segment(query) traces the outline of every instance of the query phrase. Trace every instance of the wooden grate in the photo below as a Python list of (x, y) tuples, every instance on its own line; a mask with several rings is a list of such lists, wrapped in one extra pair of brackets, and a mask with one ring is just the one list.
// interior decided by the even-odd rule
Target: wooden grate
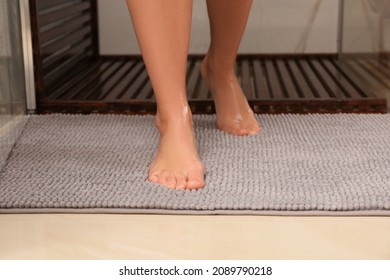
[[(356, 61), (341, 63), (333, 55), (238, 55), (235, 71), (250, 104), (256, 113), (337, 113), (341, 112), (350, 113), (387, 113), (386, 99), (377, 96), (374, 88), (363, 82), (360, 76), (367, 72), (381, 80), (390, 89), (390, 72), (387, 66), (371, 60)], [(102, 56), (101, 57), (84, 61), (65, 75), (60, 81), (49, 86), (46, 92), (47, 96), (40, 104), (41, 113), (57, 112), (80, 113), (114, 113), (137, 114), (156, 114), (156, 105), (153, 90), (144, 64), (141, 56), (116, 57)], [(187, 66), (187, 97), (193, 113), (198, 114), (216, 113), (210, 93), (200, 75), (200, 67), (203, 56), (195, 55), (189, 55)], [(381, 76), (388, 77), (388, 81), (384, 82)]]

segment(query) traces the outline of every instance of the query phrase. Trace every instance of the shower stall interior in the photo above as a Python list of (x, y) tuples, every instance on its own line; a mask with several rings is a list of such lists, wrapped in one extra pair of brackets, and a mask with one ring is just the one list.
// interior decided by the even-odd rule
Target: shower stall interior
[[(157, 109), (151, 85), (141, 55), (99, 55), (99, 31), (96, 0), (29, 0), (30, 9), (35, 81), (35, 104), (28, 104), (30, 112), (41, 113), (65, 112), (70, 113), (111, 113), (134, 114), (154, 114)], [(386, 99), (379, 91), (388, 90), (390, 74), (389, 64), (385, 53), (378, 49), (376, 53), (359, 53), (348, 54), (345, 49), (348, 45), (348, 19), (355, 16), (348, 14), (350, 4), (357, 1), (340, 0), (339, 53), (317, 54), (239, 54), (236, 65), (236, 73), (251, 106), (256, 113), (336, 113), (341, 112), (372, 113), (387, 113)], [(193, 112), (207, 114), (215, 112), (211, 96), (198, 74), (202, 55), (189, 54), (187, 69), (187, 91), (189, 103)], [(377, 14), (382, 13), (380, 17), (385, 18), (389, 12), (387, 1), (364, 1), (370, 4), (370, 9)], [(376, 33), (378, 43), (385, 38)], [(382, 25), (378, 25), (378, 32), (384, 32)], [(366, 81), (366, 74), (372, 82)]]

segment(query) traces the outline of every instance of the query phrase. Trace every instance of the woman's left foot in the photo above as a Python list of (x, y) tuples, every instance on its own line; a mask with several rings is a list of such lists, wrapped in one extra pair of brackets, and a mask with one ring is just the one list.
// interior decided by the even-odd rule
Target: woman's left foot
[(218, 69), (218, 65), (214, 66), (209, 61), (209, 56), (208, 53), (203, 60), (201, 66), (201, 75), (208, 87), (212, 95), (216, 109), (217, 119), (217, 128), (235, 135), (242, 135), (255, 134), (259, 133), (261, 129), (252, 110), (249, 105), (235, 74), (233, 68), (228, 72), (224, 69)]

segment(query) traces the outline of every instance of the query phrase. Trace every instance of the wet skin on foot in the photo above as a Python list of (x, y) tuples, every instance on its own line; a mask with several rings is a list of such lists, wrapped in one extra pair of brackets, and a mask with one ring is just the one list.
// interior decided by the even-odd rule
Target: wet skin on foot
[(212, 95), (216, 109), (217, 121), (217, 128), (233, 135), (251, 135), (259, 133), (261, 129), (259, 124), (256, 119), (254, 114), (248, 103), (235, 74), (233, 69), (227, 71), (224, 69), (221, 70), (216, 67), (211, 66), (209, 62), (209, 55), (206, 55), (201, 64), (201, 75), (208, 87)]

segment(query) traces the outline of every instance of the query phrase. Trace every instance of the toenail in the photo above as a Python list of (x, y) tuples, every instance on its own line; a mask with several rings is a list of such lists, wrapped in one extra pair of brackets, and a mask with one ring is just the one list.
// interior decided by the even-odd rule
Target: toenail
[(198, 187), (202, 185), (202, 182), (198, 180), (191, 180), (190, 182), (189, 180), (189, 185), (192, 185), (193, 188), (195, 184), (196, 187)]

